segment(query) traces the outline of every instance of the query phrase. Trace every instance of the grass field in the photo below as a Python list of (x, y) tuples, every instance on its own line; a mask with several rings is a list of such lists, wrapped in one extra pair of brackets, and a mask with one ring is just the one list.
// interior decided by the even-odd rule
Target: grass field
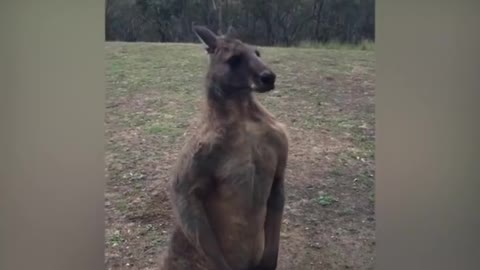
[[(374, 231), (374, 99), (375, 61), (374, 52), (369, 50), (294, 48), (261, 48), (262, 56), (277, 74), (277, 90), (257, 97), (279, 120), (287, 124), (291, 139), (286, 189), (287, 200), (281, 236), (279, 270), (336, 269), (373, 269), (375, 244)], [(207, 59), (202, 47), (196, 44), (106, 43), (107, 108), (106, 115), (106, 166), (107, 182), (105, 206), (106, 210), (106, 269), (155, 269), (157, 257), (165, 247), (172, 224), (170, 205), (167, 199), (166, 187), (171, 169), (190, 123), (195, 119), (199, 101), (203, 96), (203, 80), (206, 69)]]

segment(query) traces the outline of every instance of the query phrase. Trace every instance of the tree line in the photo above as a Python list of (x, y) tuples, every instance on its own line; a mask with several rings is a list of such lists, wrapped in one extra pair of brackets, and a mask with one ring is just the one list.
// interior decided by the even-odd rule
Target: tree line
[(106, 40), (159, 42), (191, 42), (196, 40), (191, 28), (193, 24), (206, 25), (218, 33), (224, 33), (229, 26), (233, 26), (240, 37), (248, 42), (260, 45), (277, 45), (292, 46), (304, 41), (313, 42), (328, 42), (333, 41), (345, 43), (356, 43), (366, 40), (374, 40), (374, 31), (375, 5), (374, 0), (106, 0)]

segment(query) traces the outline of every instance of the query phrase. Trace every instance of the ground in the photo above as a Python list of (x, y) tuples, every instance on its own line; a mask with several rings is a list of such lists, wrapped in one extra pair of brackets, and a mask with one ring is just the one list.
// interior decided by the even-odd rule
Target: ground
[[(277, 89), (270, 93), (258, 95), (259, 100), (282, 122), (287, 125), (290, 135), (290, 151), (286, 179), (286, 206), (281, 235), (279, 270), (338, 269), (373, 269), (375, 241), (374, 234), (374, 95), (375, 63), (374, 52), (369, 50), (306, 48), (260, 48), (263, 58), (277, 74)], [(208, 60), (200, 44), (106, 43), (107, 88), (106, 105), (106, 167), (107, 181), (105, 205), (106, 209), (106, 269), (155, 269), (160, 254), (165, 248), (172, 225), (172, 215), (166, 191), (172, 166), (196, 116), (199, 102), (203, 95), (203, 80)]]

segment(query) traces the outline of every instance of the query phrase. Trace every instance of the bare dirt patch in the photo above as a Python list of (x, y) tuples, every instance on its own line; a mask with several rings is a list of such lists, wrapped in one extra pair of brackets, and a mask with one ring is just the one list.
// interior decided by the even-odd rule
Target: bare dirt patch
[[(287, 201), (282, 231), (279, 270), (303, 269), (373, 269), (375, 241), (374, 198), (374, 53), (367, 51), (279, 48), (263, 48), (263, 55), (278, 75), (278, 90), (258, 97), (270, 111), (289, 127), (291, 145), (287, 176)], [(185, 44), (140, 44), (106, 43), (107, 62), (106, 163), (107, 186), (105, 203), (106, 211), (106, 269), (155, 269), (161, 252), (165, 247), (172, 224), (171, 211), (166, 191), (171, 168), (190, 125), (194, 121), (199, 100), (203, 93), (203, 78), (207, 61), (200, 46)]]

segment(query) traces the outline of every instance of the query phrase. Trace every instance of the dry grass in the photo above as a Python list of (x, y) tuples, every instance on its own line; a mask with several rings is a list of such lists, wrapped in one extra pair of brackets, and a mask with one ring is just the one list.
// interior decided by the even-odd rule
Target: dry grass
[[(263, 56), (278, 75), (278, 90), (258, 97), (280, 120), (288, 125), (291, 139), (290, 161), (287, 170), (287, 204), (283, 226), (279, 269), (373, 269), (374, 245), (374, 100), (374, 52), (369, 50), (333, 50), (306, 48), (261, 48)], [(154, 269), (157, 257), (165, 245), (171, 225), (171, 214), (165, 188), (172, 165), (183, 142), (186, 129), (195, 117), (197, 103), (203, 92), (203, 78), (207, 62), (205, 54), (199, 45), (190, 44), (106, 43), (107, 70), (106, 159), (108, 180), (106, 194), (107, 232), (106, 264), (108, 269)]]

